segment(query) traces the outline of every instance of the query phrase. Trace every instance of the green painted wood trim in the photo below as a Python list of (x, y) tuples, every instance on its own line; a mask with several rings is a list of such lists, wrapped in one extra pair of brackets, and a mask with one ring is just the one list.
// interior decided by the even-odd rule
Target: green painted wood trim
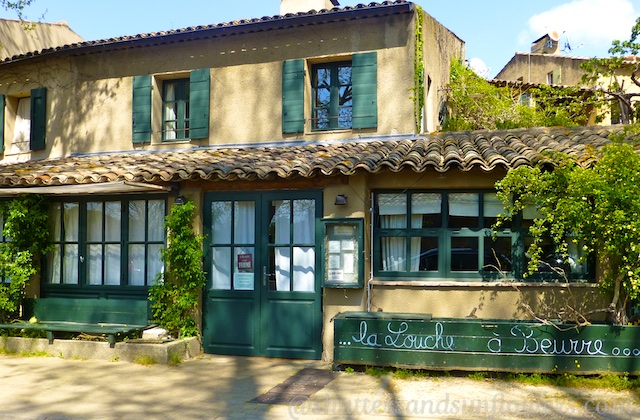
[(104, 323), (109, 324), (148, 325), (148, 300), (87, 299), (73, 298), (41, 298), (35, 300), (34, 314), (40, 323), (70, 322), (83, 324), (97, 324)]
[(282, 133), (300, 133), (304, 132), (304, 77), (305, 72), (304, 68), (305, 64), (304, 60), (299, 59), (297, 60), (288, 60), (283, 62), (282, 79)]
[(42, 150), (45, 148), (46, 130), (46, 88), (41, 87), (39, 88), (35, 88), (31, 90), (31, 99), (30, 97), (31, 104), (30, 115), (31, 119), (30, 142), (30, 150)]
[(367, 128), (377, 128), (377, 52), (367, 52), (369, 53), (354, 54), (352, 60), (352, 80), (353, 102), (353, 113), (352, 126), (354, 129)]
[(133, 76), (132, 105), (132, 142), (136, 144), (143, 143), (151, 141), (151, 108), (152, 79), (151, 75)]
[(414, 314), (390, 314), (388, 320), (360, 313), (346, 312), (334, 318), (335, 338), (335, 363), (344, 363), (401, 366), (447, 370), (463, 369), (470, 370), (482, 370), (588, 374), (601, 372), (640, 373), (640, 327), (634, 326), (589, 325), (584, 327), (562, 324), (545, 324), (528, 321), (507, 320), (453, 319), (415, 319)]
[(190, 76), (190, 88), (189, 107), (190, 105), (189, 121), (190, 125), (189, 136), (192, 139), (209, 138), (209, 132), (210, 96), (210, 70), (206, 68), (191, 71)]
[(0, 153), (4, 153), (4, 144), (5, 138), (4, 134), (5, 120), (5, 95), (0, 95)]

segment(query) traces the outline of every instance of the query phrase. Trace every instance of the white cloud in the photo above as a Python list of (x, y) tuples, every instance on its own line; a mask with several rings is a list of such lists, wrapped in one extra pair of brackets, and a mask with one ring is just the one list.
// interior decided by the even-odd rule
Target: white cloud
[(528, 23), (528, 29), (519, 35), (519, 44), (529, 46), (531, 42), (551, 31), (563, 32), (562, 43), (568, 38), (575, 52), (579, 53), (576, 47), (583, 46), (585, 55), (591, 55), (606, 56), (611, 43), (615, 39), (624, 40), (628, 39), (638, 14), (630, 0), (573, 0), (531, 17)]

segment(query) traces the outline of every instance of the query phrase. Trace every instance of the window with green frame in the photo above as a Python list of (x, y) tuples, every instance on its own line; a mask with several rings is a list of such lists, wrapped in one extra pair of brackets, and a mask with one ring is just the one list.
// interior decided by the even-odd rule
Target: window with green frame
[[(500, 232), (493, 232), (492, 227), (503, 207), (493, 191), (411, 191), (406, 192), (379, 192), (375, 194), (374, 259), (374, 274), (379, 277), (404, 278), (426, 278), (472, 280), (482, 280), (522, 279), (526, 270), (527, 258), (524, 251), (530, 242), (527, 232), (535, 215), (528, 210), (512, 224), (506, 225)], [(545, 250), (544, 260), (536, 274), (526, 278), (533, 280), (560, 278), (553, 268), (563, 268), (569, 279), (584, 279), (590, 276), (589, 264), (580, 262), (580, 247), (575, 246), (570, 249), (570, 258), (567, 262), (553, 254), (553, 244), (549, 241), (542, 246)]]
[(312, 125), (314, 130), (349, 129), (352, 127), (353, 105), (352, 82), (352, 66), (351, 61), (343, 61), (318, 64), (313, 66), (312, 88), (313, 92)]
[(167, 80), (163, 82), (163, 135), (162, 140), (167, 141), (185, 139), (190, 137), (189, 130), (190, 126), (189, 122), (190, 112), (189, 93), (190, 95), (190, 78)]
[(54, 249), (48, 255), (47, 262), (46, 283), (53, 285), (74, 285), (83, 287), (112, 286), (149, 286), (162, 269), (161, 252), (165, 245), (164, 219), (166, 214), (166, 200), (157, 198), (93, 199), (70, 201), (57, 201), (52, 203), (50, 209), (50, 222)]

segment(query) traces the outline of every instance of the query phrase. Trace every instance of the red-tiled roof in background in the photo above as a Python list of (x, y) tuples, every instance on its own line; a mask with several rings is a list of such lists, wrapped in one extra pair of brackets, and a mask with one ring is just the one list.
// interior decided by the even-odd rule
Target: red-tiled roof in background
[(484, 171), (491, 171), (498, 168), (506, 169), (535, 164), (541, 160), (545, 151), (563, 152), (577, 159), (581, 164), (588, 165), (594, 161), (593, 151), (608, 143), (610, 134), (620, 131), (620, 127), (546, 128), (442, 133), (406, 138), (383, 137), (322, 144), (307, 143), (260, 145), (249, 147), (202, 148), (160, 152), (142, 151), (121, 152), (110, 154), (86, 155), (0, 165), (0, 187), (19, 187), (87, 184), (127, 181), (161, 184), (191, 180), (264, 180), (306, 178), (362, 173), (397, 172), (405, 170), (420, 172), (431, 169), (442, 172), (454, 169), (467, 171), (478, 168)]

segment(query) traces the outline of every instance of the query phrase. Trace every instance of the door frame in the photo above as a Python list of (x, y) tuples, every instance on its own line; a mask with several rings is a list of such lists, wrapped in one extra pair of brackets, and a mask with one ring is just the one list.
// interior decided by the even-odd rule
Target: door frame
[[(323, 190), (289, 190), (210, 192), (205, 193), (203, 209), (203, 231), (205, 235), (204, 267), (207, 274), (207, 286), (203, 293), (203, 345), (205, 352), (225, 354), (310, 359), (320, 359), (322, 354), (322, 302), (321, 247), (322, 235), (321, 222), (323, 211)], [(263, 278), (262, 268), (269, 265), (270, 235), (270, 207), (275, 200), (300, 200), (303, 199), (315, 199), (314, 222), (314, 245), (315, 249), (314, 292), (277, 291), (269, 289), (269, 278)], [(211, 236), (211, 204), (219, 201), (251, 201), (256, 204), (255, 211), (254, 289), (250, 291), (211, 289), (213, 258)], [(313, 343), (310, 347), (301, 348), (295, 347), (287, 348), (269, 345), (269, 337), (271, 333), (278, 333), (279, 329), (290, 328), (286, 322), (278, 322), (289, 309), (296, 311), (296, 303), (311, 310), (304, 310), (304, 314), (312, 312), (304, 329)], [(224, 306), (229, 313), (218, 314), (231, 319), (238, 319), (240, 329), (246, 328), (246, 334), (240, 333), (245, 341), (240, 346), (216, 344), (216, 308), (213, 304)], [(237, 332), (233, 327), (226, 331), (231, 335)], [(234, 311), (238, 317), (234, 318)], [(232, 250), (235, 245), (231, 243)]]

